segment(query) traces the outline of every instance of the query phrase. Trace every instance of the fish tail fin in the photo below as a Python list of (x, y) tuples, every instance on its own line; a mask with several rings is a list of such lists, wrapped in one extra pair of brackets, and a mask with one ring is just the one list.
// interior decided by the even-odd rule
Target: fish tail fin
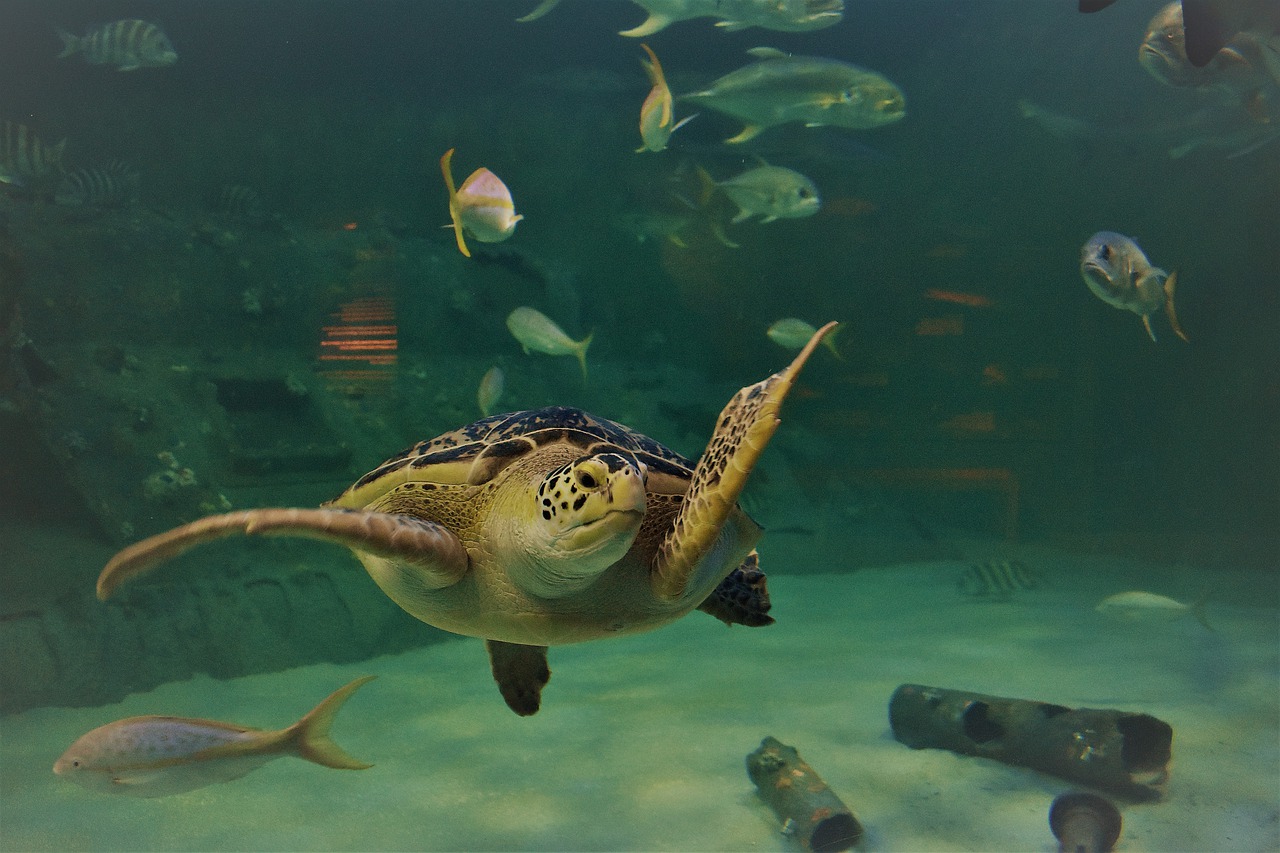
[(650, 35), (659, 31), (668, 26), (671, 22), (670, 18), (660, 15), (651, 13), (649, 17), (639, 25), (633, 28), (627, 30), (619, 31), (619, 35), (626, 37), (641, 37)]
[(1181, 327), (1176, 313), (1175, 302), (1175, 295), (1178, 273), (1175, 269), (1166, 279), (1163, 285), (1165, 296), (1165, 312), (1171, 326), (1176, 334), (1185, 342), (1189, 343), (1189, 339)]
[(57, 33), (63, 44), (63, 48), (56, 58), (60, 59), (68, 57), (78, 52), (81, 47), (81, 39), (77, 36), (57, 27)]
[(440, 158), (440, 165), (449, 196), (449, 211), (457, 245), (462, 254), (467, 257), (471, 256), (465, 241), (457, 206), (457, 191), (451, 169), (451, 160), (455, 149), (451, 148)]
[(1205, 608), (1207, 603), (1213, 594), (1213, 590), (1209, 589), (1200, 596), (1190, 607), (1190, 611), (1194, 617), (1204, 628), (1213, 633), (1217, 633), (1217, 630), (1208, 622)]
[(588, 370), (586, 360), (586, 352), (594, 337), (594, 330), (581, 341), (577, 344), (575, 352), (579, 361), (584, 381), (584, 386), (588, 381)]
[(649, 61), (642, 63), (650, 79), (651, 85), (658, 86), (665, 88), (667, 87), (662, 67), (656, 55), (647, 44), (641, 43), (641, 47), (649, 57)]
[(739, 144), (748, 141), (752, 139), (763, 131), (764, 127), (754, 124), (746, 124), (742, 130), (734, 136), (723, 140), (727, 144)]
[(323, 766), (338, 769), (365, 769), (374, 766), (351, 757), (330, 739), (329, 730), (336, 714), (357, 689), (377, 676), (365, 676), (351, 682), (335, 691), (286, 732), (295, 745), (299, 757)]

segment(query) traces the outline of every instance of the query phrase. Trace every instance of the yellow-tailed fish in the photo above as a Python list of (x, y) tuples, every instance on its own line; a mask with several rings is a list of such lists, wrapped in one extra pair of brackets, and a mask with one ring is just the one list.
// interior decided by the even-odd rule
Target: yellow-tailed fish
[[(796, 318), (784, 318), (776, 321), (767, 329), (766, 334), (768, 338), (778, 345), (790, 350), (799, 350), (808, 342), (817, 331), (815, 327), (803, 320)], [(835, 346), (836, 335), (845, 327), (841, 325), (825, 337), (822, 342), (833, 354), (838, 359), (844, 359)]]
[(532, 308), (521, 306), (512, 311), (506, 321), (507, 326), (526, 354), (535, 351), (550, 355), (573, 355), (578, 359), (585, 383), (587, 377), (586, 353), (595, 333), (588, 334), (582, 341), (574, 341), (554, 322), (540, 312)]
[(239, 778), (281, 756), (290, 755), (335, 769), (364, 769), (373, 766), (350, 757), (328, 737), (335, 714), (357, 689), (377, 676), (367, 676), (355, 680), (334, 692), (294, 725), (282, 730), (266, 731), (210, 720), (163, 716), (145, 716), (122, 719), (90, 731), (76, 740), (53, 765), (53, 773), (89, 788), (107, 793), (146, 797), (168, 796)]
[(478, 387), (477, 394), (477, 403), (483, 417), (488, 417), (493, 411), (505, 388), (505, 375), (502, 369), (495, 365), (485, 373)]
[(670, 135), (697, 115), (688, 116), (678, 122), (674, 122), (673, 99), (658, 58), (647, 44), (642, 43), (641, 47), (648, 54), (649, 60), (642, 62), (652, 84), (652, 88), (641, 107), (639, 127), (643, 143), (636, 153), (647, 151), (659, 152), (666, 149)]
[(449, 194), (449, 209), (458, 248), (465, 256), (471, 257), (464, 238), (464, 230), (480, 242), (500, 242), (510, 237), (522, 216), (515, 213), (511, 193), (503, 182), (487, 168), (478, 168), (464, 181), (461, 187), (455, 187), (451, 169), (451, 159), (455, 149), (450, 148), (441, 158), (440, 165)]

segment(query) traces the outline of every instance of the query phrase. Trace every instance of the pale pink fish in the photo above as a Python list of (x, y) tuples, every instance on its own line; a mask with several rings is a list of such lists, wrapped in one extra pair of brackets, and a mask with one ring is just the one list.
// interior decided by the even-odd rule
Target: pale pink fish
[(636, 149), (637, 153), (648, 151), (658, 152), (666, 149), (669, 138), (672, 134), (697, 115), (688, 116), (676, 124), (673, 112), (673, 98), (658, 59), (648, 45), (642, 43), (641, 47), (649, 55), (649, 61), (642, 61), (653, 87), (641, 107), (639, 127), (643, 143), (640, 148)]
[(482, 167), (476, 170), (465, 180), (460, 188), (455, 186), (451, 170), (451, 159), (454, 152), (452, 148), (441, 157), (440, 164), (449, 195), (449, 209), (458, 247), (465, 256), (471, 257), (464, 238), (464, 230), (480, 242), (500, 242), (510, 237), (522, 215), (515, 214), (511, 193), (503, 182), (492, 171)]
[(335, 714), (357, 689), (377, 676), (368, 676), (355, 680), (334, 692), (294, 725), (282, 730), (266, 731), (210, 720), (162, 716), (130, 717), (96, 728), (77, 739), (54, 764), (53, 773), (89, 788), (107, 793), (146, 797), (168, 796), (239, 778), (281, 756), (291, 755), (328, 767), (339, 769), (364, 769), (373, 766), (350, 757), (328, 737)]

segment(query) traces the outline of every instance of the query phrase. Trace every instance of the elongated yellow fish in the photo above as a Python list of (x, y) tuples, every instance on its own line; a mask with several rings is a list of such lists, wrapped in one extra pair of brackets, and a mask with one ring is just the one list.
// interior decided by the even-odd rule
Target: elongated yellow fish
[(77, 739), (53, 765), (54, 773), (89, 788), (107, 793), (146, 797), (168, 796), (239, 778), (281, 756), (291, 755), (328, 767), (339, 769), (364, 769), (373, 766), (350, 757), (328, 737), (335, 714), (357, 689), (377, 676), (358, 678), (333, 693), (293, 726), (278, 731), (264, 731), (211, 720), (161, 716), (129, 717), (94, 729)]
[(664, 76), (660, 62), (650, 47), (642, 42), (641, 47), (649, 55), (649, 61), (643, 63), (653, 87), (642, 104), (640, 116), (640, 131), (642, 138), (642, 144), (637, 153), (648, 151), (658, 152), (666, 149), (670, 135), (697, 115), (688, 116), (678, 122), (674, 122), (673, 97)]
[(515, 213), (511, 193), (503, 182), (487, 168), (478, 168), (465, 180), (460, 188), (455, 187), (451, 169), (451, 159), (455, 149), (450, 148), (441, 158), (440, 163), (445, 183), (449, 193), (449, 210), (458, 248), (465, 256), (471, 257), (464, 238), (464, 230), (480, 242), (500, 242), (510, 237), (523, 216)]
[(582, 341), (574, 341), (555, 323), (536, 309), (522, 306), (513, 310), (508, 317), (506, 323), (509, 330), (522, 347), (526, 354), (535, 351), (550, 355), (573, 355), (579, 360), (585, 384), (587, 378), (586, 353), (595, 333), (588, 334)]

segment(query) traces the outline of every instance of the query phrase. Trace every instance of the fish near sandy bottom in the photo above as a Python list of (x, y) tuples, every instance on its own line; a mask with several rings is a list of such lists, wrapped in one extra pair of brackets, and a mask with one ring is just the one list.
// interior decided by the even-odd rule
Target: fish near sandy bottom
[(782, 218), (803, 218), (815, 215), (822, 205), (817, 187), (807, 176), (785, 167), (762, 165), (723, 181), (715, 182), (715, 186), (726, 194), (740, 209), (730, 222), (737, 224), (753, 216), (760, 216), (763, 224)]
[(1044, 585), (1044, 580), (1037, 572), (1020, 560), (994, 560), (968, 566), (957, 579), (957, 590), (964, 596), (1001, 601), (1007, 601), (1020, 591), (1035, 590)]
[(121, 586), (196, 546), (232, 535), (283, 535), (320, 539), (351, 549), (383, 592), (410, 615), (441, 630), (486, 640), (492, 674), (507, 705), (518, 715), (535, 714), (549, 676), (548, 647), (654, 631), (698, 609), (724, 622), (755, 627), (771, 624), (769, 597), (754, 546), (764, 531), (738, 503), (752, 472), (780, 424), (779, 411), (823, 336), (837, 324), (824, 325), (784, 369), (736, 391), (720, 412), (709, 440), (696, 462), (619, 423), (571, 407), (555, 406), (491, 416), (414, 445), (383, 462), (321, 508), (262, 508), (209, 516), (133, 544), (112, 557), (98, 578), (97, 596), (106, 601)]
[(1115, 232), (1101, 231), (1094, 234), (1081, 249), (1080, 272), (1090, 291), (1107, 304), (1139, 315), (1151, 339), (1155, 342), (1156, 336), (1149, 317), (1162, 307), (1174, 332), (1184, 341), (1189, 341), (1178, 320), (1174, 303), (1177, 275), (1152, 266), (1139, 246), (1132, 239)]
[(214, 784), (235, 780), (277, 758), (290, 755), (334, 769), (365, 769), (373, 766), (350, 757), (329, 738), (329, 729), (337, 712), (356, 690), (377, 676), (367, 676), (352, 681), (329, 696), (293, 726), (278, 731), (266, 731), (210, 720), (164, 716), (144, 716), (127, 718), (96, 728), (77, 739), (54, 764), (53, 773), (91, 789), (107, 793), (144, 797), (159, 797), (182, 793)]
[(63, 42), (63, 50), (56, 58), (61, 59), (80, 53), (88, 64), (115, 66), (119, 71), (128, 71), (146, 67), (166, 67), (174, 64), (178, 57), (168, 37), (157, 25), (143, 20), (129, 19), (112, 22), (90, 30), (82, 38), (58, 29), (58, 34)]
[(850, 129), (870, 129), (893, 123), (905, 117), (905, 97), (898, 87), (882, 75), (839, 60), (817, 57), (792, 56), (772, 48), (754, 48), (747, 52), (760, 60), (719, 78), (708, 89), (684, 95), (680, 98), (712, 109), (741, 120), (745, 125), (740, 133), (724, 141), (733, 144), (750, 140), (769, 127), (799, 121), (809, 127), (832, 126)]
[(451, 160), (455, 149), (450, 148), (439, 160), (449, 197), (448, 204), (457, 245), (463, 256), (472, 256), (464, 238), (464, 231), (480, 241), (490, 243), (502, 242), (513, 235), (516, 225), (524, 216), (515, 213), (511, 193), (503, 182), (492, 171), (482, 167), (472, 172), (459, 188), (455, 186), (451, 169)]
[(1114, 594), (1105, 598), (1095, 606), (1095, 611), (1113, 618), (1131, 622), (1154, 623), (1174, 621), (1190, 614), (1207, 630), (1217, 632), (1207, 620), (1205, 606), (1209, 597), (1208, 592), (1190, 605), (1163, 595), (1136, 590)]
[(513, 337), (520, 343), (525, 353), (538, 352), (554, 356), (572, 355), (579, 361), (585, 383), (588, 377), (585, 355), (594, 337), (594, 331), (580, 341), (573, 340), (552, 320), (533, 308), (522, 306), (513, 310), (507, 317), (506, 324)]

